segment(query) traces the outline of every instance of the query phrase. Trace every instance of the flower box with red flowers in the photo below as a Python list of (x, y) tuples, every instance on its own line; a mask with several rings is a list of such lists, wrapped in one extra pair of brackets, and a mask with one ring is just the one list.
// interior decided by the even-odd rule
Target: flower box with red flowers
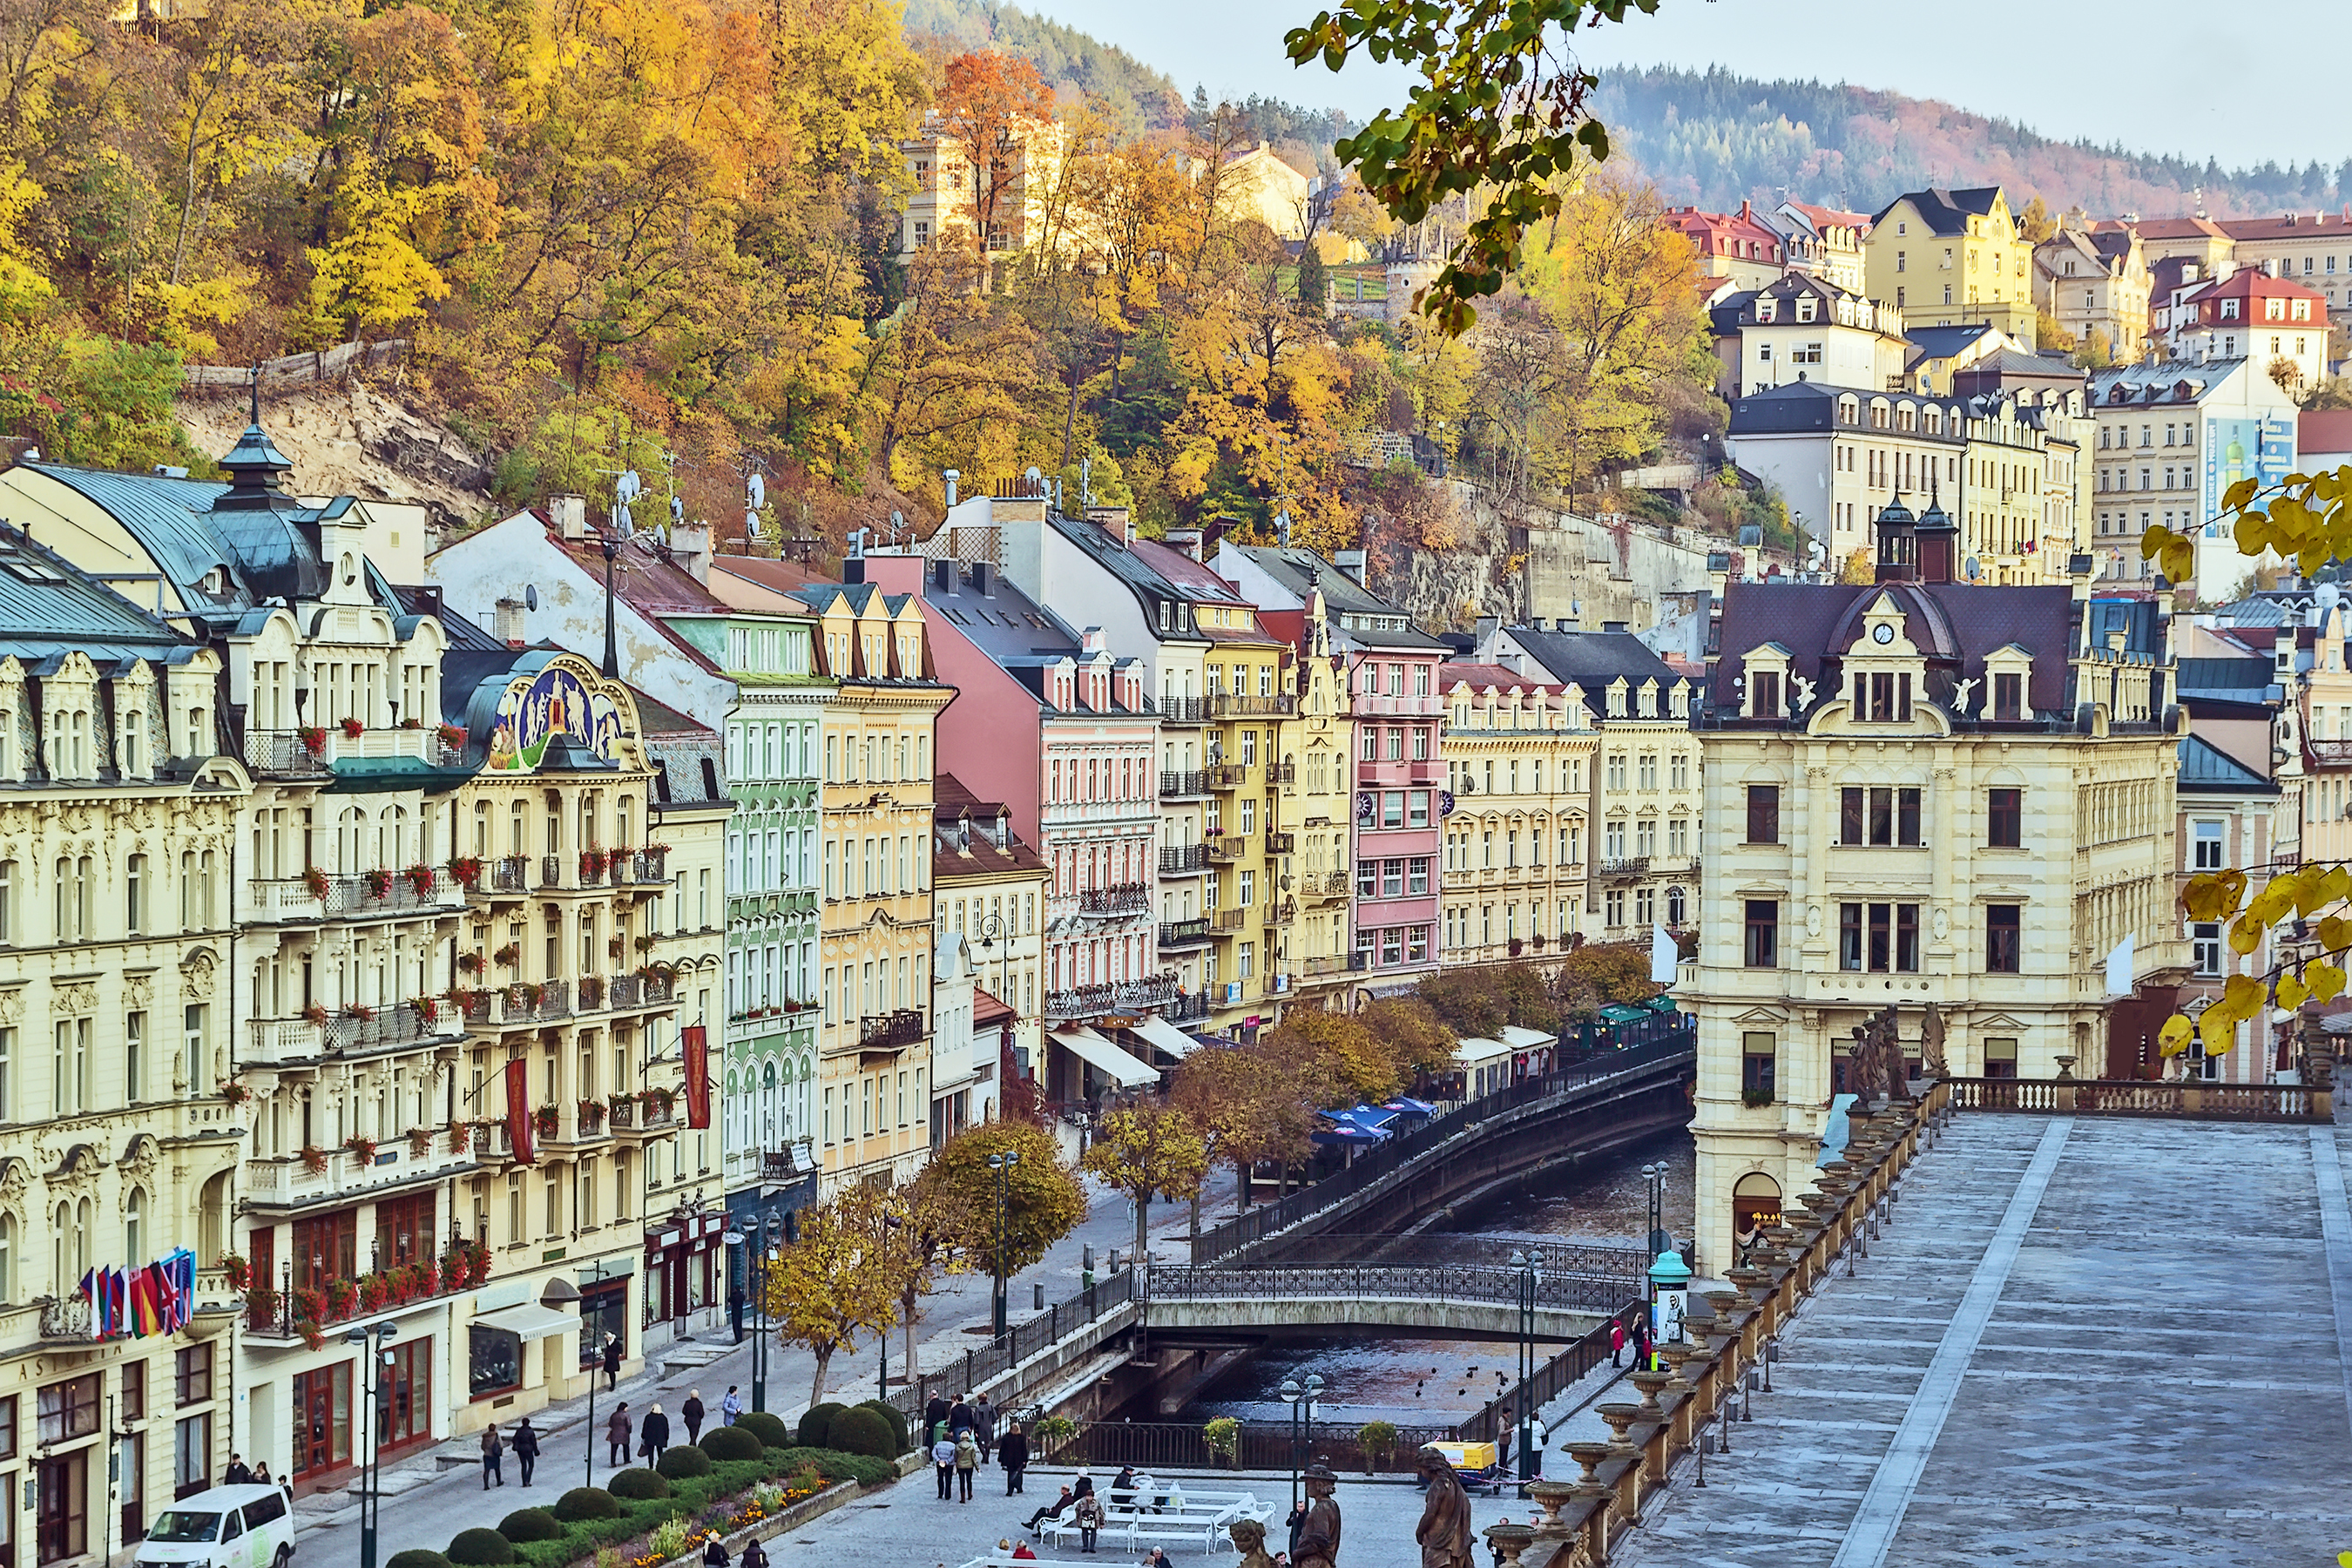
[(436, 869), (426, 864), (420, 862), (408, 866), (402, 873), (418, 897), (423, 898), (431, 894), (437, 878)]
[(324, 901), (329, 890), (329, 879), (325, 872), (315, 866), (306, 866), (303, 875), (303, 880), (309, 896), (314, 900)]
[(389, 895), (394, 875), (389, 869), (376, 868), (364, 873), (364, 883), (370, 899), (381, 900)]
[(340, 721), (340, 727), (346, 737), (355, 739), (363, 734), (364, 725), (361, 720), (352, 717), (346, 717)]
[(299, 739), (309, 754), (315, 759), (323, 754), (327, 738), (327, 731), (321, 726), (302, 726), (297, 731)]
[(484, 862), (478, 857), (459, 857), (448, 862), (447, 868), (453, 879), (468, 891), (478, 890), (484, 868)]

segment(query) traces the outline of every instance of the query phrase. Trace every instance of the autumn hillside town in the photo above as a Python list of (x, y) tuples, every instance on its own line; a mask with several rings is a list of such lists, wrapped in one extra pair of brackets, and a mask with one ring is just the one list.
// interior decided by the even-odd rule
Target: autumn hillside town
[[(1867, 1567), (2049, 1555), (2158, 1567), (2243, 1555), (2352, 1563), (2326, 1461), (2352, 1441), (2352, 1225), (2334, 1080), (2352, 1025), (2352, 139), (2222, 51), (2174, 88), (2147, 47), (2037, 10), (2035, 58), (1833, 0), (1802, 45), (1741, 0), (1354, 0), (1343, 9), (990, 0), (0, 0), (0, 1568), (964, 1568), (1235, 1555), (1243, 1568), (1634, 1568), (1701, 1560)], [(2317, 16), (2309, 47), (2352, 48), (2352, 21)]]

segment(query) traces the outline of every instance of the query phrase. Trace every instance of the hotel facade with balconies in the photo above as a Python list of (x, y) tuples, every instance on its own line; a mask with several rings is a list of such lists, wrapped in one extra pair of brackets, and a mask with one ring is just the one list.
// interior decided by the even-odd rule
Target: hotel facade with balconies
[(1448, 709), (1444, 747), (1451, 806), (1444, 821), (1442, 960), (1448, 968), (1565, 952), (1563, 937), (1576, 932), (1591, 875), (1591, 782), (1600, 738), (1585, 704), (1559, 689), (1501, 666), (1454, 661), (1442, 668), (1440, 679)]

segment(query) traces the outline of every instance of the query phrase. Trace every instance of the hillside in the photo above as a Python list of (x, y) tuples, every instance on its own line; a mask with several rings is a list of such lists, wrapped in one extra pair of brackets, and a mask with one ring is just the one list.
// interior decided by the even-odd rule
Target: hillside
[(1987, 118), (1942, 102), (1844, 84), (1752, 79), (1724, 70), (1605, 70), (1591, 106), (1610, 130), (1615, 147), (1640, 164), (1671, 202), (1728, 209), (1746, 197), (1769, 206), (1787, 194), (1872, 213), (1897, 194), (1927, 185), (2005, 184), (2020, 209), (2036, 194), (2055, 212), (2077, 205), (2098, 216), (2134, 212), (2151, 216), (2189, 214), (2200, 200), (2213, 216), (2236, 216), (2335, 206), (2352, 198), (2352, 164), (2343, 169), (2259, 167), (2242, 171), (2045, 137), (2012, 121)]

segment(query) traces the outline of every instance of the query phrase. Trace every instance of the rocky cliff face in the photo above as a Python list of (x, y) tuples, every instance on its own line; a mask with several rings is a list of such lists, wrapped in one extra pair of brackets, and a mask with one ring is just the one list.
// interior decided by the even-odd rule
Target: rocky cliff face
[[(304, 496), (338, 495), (418, 502), (430, 509), (434, 545), (446, 534), (475, 524), (491, 510), (489, 460), (440, 425), (416, 412), (394, 395), (356, 379), (285, 392), (265, 392), (261, 416), (274, 441), (294, 464), (293, 489)], [(179, 416), (200, 449), (214, 453), (227, 451), (248, 419), (248, 403), (242, 394), (184, 399)]]

